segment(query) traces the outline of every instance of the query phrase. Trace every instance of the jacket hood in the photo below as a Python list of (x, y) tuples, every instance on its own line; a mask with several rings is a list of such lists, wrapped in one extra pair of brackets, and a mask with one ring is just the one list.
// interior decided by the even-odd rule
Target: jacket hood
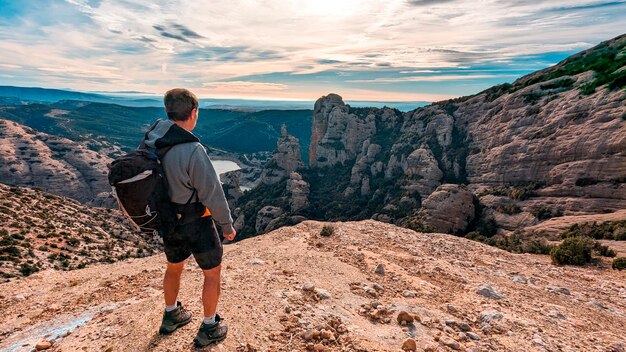
[(163, 149), (171, 147), (178, 144), (194, 142), (199, 142), (198, 138), (190, 132), (179, 126), (170, 120), (163, 120), (159, 119), (154, 123), (150, 129), (145, 135), (138, 149), (156, 148), (154, 149)]

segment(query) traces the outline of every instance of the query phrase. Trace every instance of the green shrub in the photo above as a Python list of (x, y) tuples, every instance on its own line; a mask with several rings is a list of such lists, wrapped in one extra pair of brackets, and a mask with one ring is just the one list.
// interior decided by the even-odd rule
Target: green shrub
[(20, 267), (20, 271), (24, 276), (28, 276), (35, 272), (39, 271), (39, 268), (28, 263), (22, 263)]
[(594, 247), (594, 251), (596, 251), (600, 256), (609, 257), (614, 257), (616, 256), (616, 252), (605, 245), (601, 245), (600, 243), (596, 241)]
[(592, 261), (592, 252), (596, 243), (591, 238), (584, 236), (580, 236), (578, 237), (571, 237), (567, 238), (560, 244), (554, 247), (550, 252), (551, 258), (554, 264), (561, 265), (583, 265)]
[(328, 225), (324, 225), (320, 233), (320, 236), (327, 237), (329, 237), (333, 235), (335, 230), (333, 226)]
[(626, 269), (626, 257), (620, 257), (615, 259), (614, 259), (612, 263), (612, 268), (620, 271)]
[(590, 223), (574, 224), (566, 231), (561, 234), (561, 238), (575, 237), (582, 236), (587, 236), (596, 239), (619, 240), (626, 240), (626, 220), (619, 221), (609, 221), (598, 224), (596, 222)]

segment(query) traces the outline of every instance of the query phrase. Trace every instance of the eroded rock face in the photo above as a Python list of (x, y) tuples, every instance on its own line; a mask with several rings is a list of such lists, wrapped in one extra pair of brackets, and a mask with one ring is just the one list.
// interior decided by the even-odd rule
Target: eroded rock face
[(264, 184), (274, 184), (279, 182), (290, 175), (290, 173), (303, 166), (299, 141), (297, 138), (288, 134), (285, 125), (283, 125), (281, 131), (281, 135), (278, 141), (276, 150), (274, 151), (270, 160), (265, 166), (261, 176), (261, 182)]
[(278, 220), (279, 218), (284, 212), (281, 208), (276, 207), (272, 206), (264, 206), (257, 214), (255, 228), (258, 233), (263, 233), (269, 231), (271, 228), (272, 222)]
[(357, 153), (362, 147), (363, 142), (376, 132), (375, 116), (371, 114), (360, 116), (350, 112), (350, 108), (344, 103), (341, 97), (335, 94), (330, 94), (317, 100), (313, 113), (312, 135), (309, 153), (309, 162), (311, 166), (317, 166), (321, 167), (344, 163), (355, 158)]
[(0, 119), (0, 182), (13, 185), (37, 187), (49, 192), (70, 197), (84, 203), (90, 203), (100, 205), (112, 205), (105, 193), (110, 193), (111, 189), (107, 178), (108, 170), (107, 166), (112, 160), (108, 155), (108, 151), (104, 150), (98, 152), (91, 150), (84, 145), (67, 139), (39, 132), (14, 122)]
[(453, 184), (445, 184), (440, 186), (427, 198), (423, 202), (422, 207), (419, 211), (419, 217), (425, 224), (433, 227), (437, 232), (452, 233), (464, 233), (468, 226), (474, 218), (475, 212), (475, 208), (473, 204), (473, 195), (465, 186)]
[(241, 172), (238, 170), (228, 172), (221, 175), (221, 179), (223, 190), (224, 188), (226, 198), (230, 207), (234, 208), (237, 203), (239, 199), (243, 194), (240, 183)]
[(286, 187), (287, 191), (290, 196), (290, 200), (289, 201), (291, 209), (291, 212), (295, 213), (309, 206), (309, 202), (308, 197), (310, 188), (308, 183), (302, 179), (302, 176), (296, 172), (292, 172), (289, 179), (287, 182)]

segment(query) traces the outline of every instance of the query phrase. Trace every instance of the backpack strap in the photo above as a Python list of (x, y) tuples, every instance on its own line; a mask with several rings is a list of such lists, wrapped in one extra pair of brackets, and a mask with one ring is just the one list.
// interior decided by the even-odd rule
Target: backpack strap
[(186, 205), (190, 204), (190, 203), (194, 196), (195, 194), (196, 202), (196, 203), (199, 202), (198, 193), (197, 195), (197, 190), (194, 188), (192, 193), (190, 197), (186, 203), (184, 204)]

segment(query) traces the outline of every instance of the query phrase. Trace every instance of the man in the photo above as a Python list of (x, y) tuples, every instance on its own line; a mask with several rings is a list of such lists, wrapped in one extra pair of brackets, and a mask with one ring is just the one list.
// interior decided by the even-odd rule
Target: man
[(221, 226), (225, 238), (232, 241), (237, 234), (233, 227), (229, 208), (219, 178), (214, 169), (205, 149), (191, 132), (196, 125), (198, 119), (199, 105), (196, 96), (187, 89), (177, 88), (167, 92), (164, 97), (164, 104), (168, 119), (157, 121), (146, 135), (140, 147), (157, 148), (157, 154), (162, 155), (161, 161), (167, 180), (171, 201), (177, 204), (179, 223), (174, 234), (163, 236), (164, 250), (168, 261), (163, 283), (165, 306), (160, 333), (168, 334), (191, 321), (192, 314), (177, 300), (185, 260), (192, 254), (203, 272), (204, 280), (202, 299), (204, 310), (204, 318), (194, 342), (199, 348), (225, 339), (228, 327), (220, 323), (220, 317), (215, 313), (220, 293), (221, 275), (222, 245), (213, 220)]

